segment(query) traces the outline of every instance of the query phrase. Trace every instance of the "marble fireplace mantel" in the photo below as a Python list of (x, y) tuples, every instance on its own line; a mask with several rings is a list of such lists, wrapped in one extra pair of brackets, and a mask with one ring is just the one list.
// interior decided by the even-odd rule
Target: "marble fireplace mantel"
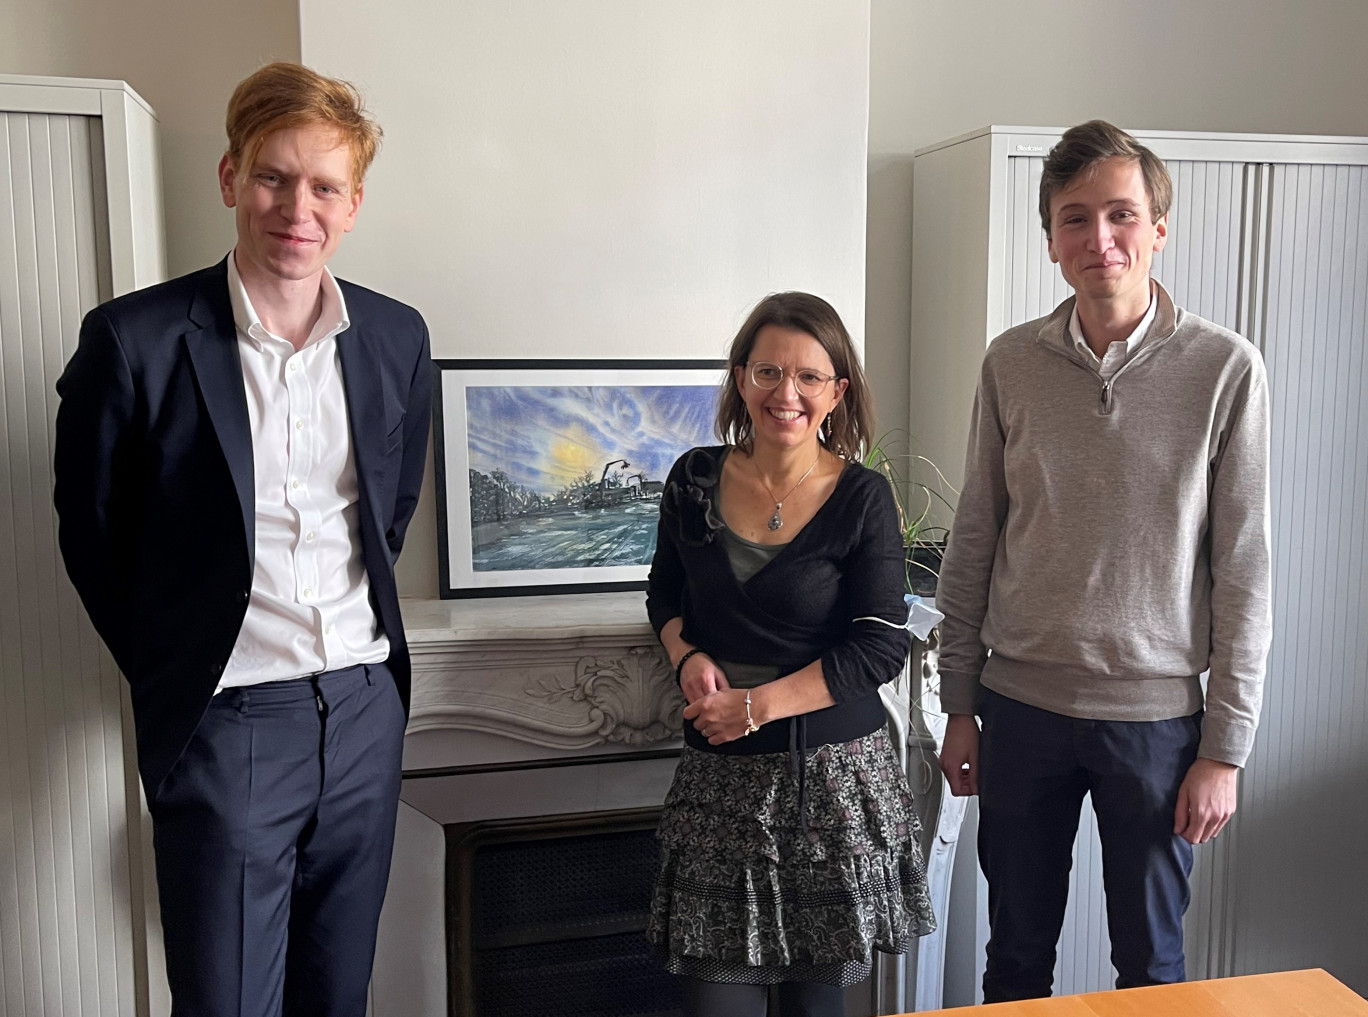
[(452, 600), (404, 600), (401, 605), (413, 664), (413, 691), (405, 749), (405, 772), (511, 762), (521, 759), (624, 753), (679, 744), (683, 701), (667, 659), (647, 620), (642, 592), (592, 594)]
[(413, 667), (410, 719), (404, 742), (404, 774), (389, 887), (381, 918), (372, 983), (371, 1013), (378, 1017), (449, 1017), (447, 832), (465, 824), (652, 808), (665, 800), (682, 742), (682, 698), (666, 658), (648, 622), (642, 592), (450, 600), (402, 600), (401, 606)]
[[(465, 823), (655, 807), (665, 799), (682, 741), (682, 699), (666, 657), (648, 622), (642, 592), (448, 600), (407, 600), (400, 602), (413, 663), (412, 702), (404, 749), (404, 779), (389, 892), (382, 918), (373, 983), (375, 1017), (436, 1017), (447, 1014), (447, 958), (445, 948), (446, 830)], [(925, 793), (941, 784), (931, 755), (944, 727), (933, 688), (934, 663), (919, 651), (916, 666), (889, 687), (887, 702), (898, 734), (920, 746), (912, 781), (935, 842), (927, 848), (933, 895), (943, 912), (964, 799)], [(851, 1013), (900, 1012), (915, 998), (920, 1008), (939, 1003), (945, 933), (939, 932), (920, 941), (912, 958), (881, 960), (877, 975), (865, 988), (870, 998), (852, 1003)], [(920, 705), (909, 717), (909, 701)]]

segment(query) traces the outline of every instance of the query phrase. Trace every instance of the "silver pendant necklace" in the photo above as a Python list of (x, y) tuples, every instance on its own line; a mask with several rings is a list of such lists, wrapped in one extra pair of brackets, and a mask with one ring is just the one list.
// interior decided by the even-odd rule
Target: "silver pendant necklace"
[(808, 469), (781, 499), (776, 497), (761, 473), (759, 467), (751, 460), (757, 475), (770, 497), (775, 500), (775, 509), (767, 524), (770, 531), (777, 531), (783, 526), (782, 509), (782, 504), (795, 492), (814, 470), (820, 460), (821, 451), (819, 447), (818, 455)]

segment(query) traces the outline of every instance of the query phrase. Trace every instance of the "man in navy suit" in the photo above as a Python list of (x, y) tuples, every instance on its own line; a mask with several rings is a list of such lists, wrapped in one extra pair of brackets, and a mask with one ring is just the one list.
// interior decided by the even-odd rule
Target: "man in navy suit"
[(227, 109), (228, 149), (218, 169), (223, 203), (235, 210), (238, 240), (228, 258), (213, 267), (107, 302), (85, 317), (77, 350), (59, 381), (55, 494), (64, 562), (89, 614), (131, 685), (140, 769), (152, 819), (169, 982), (176, 1015), (363, 1015), (394, 833), (410, 673), (393, 568), (419, 494), (429, 426), (432, 377), (426, 326), (413, 308), (334, 278), (325, 265), (355, 221), (380, 133), (351, 86), (293, 64), (271, 64), (240, 83)]

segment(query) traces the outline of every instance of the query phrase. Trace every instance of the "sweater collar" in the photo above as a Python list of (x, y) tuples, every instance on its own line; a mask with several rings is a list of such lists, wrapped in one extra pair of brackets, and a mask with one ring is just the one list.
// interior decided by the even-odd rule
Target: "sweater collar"
[[(1063, 302), (1045, 319), (1037, 334), (1037, 341), (1072, 359), (1083, 359), (1073, 347), (1069, 326), (1076, 304), (1076, 297), (1072, 295)], [(1170, 339), (1177, 329), (1178, 312), (1168, 292), (1158, 280), (1152, 280), (1154, 288), (1154, 320), (1143, 343), (1143, 348), (1153, 347)]]

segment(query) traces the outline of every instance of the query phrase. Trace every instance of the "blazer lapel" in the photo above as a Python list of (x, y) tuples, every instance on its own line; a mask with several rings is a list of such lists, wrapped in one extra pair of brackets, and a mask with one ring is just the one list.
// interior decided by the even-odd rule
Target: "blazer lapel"
[(374, 523), (374, 532), (383, 539), (386, 528), (370, 486), (384, 465), (382, 444), (386, 435), (380, 367), (363, 327), (353, 320), (349, 328), (336, 337), (346, 395), (354, 458), (362, 509), (366, 517)]
[(228, 296), (225, 260), (211, 273), (191, 304), (190, 319), (197, 327), (186, 332), (183, 338), (207, 411), (225, 458), (238, 496), (243, 519), (249, 562), (254, 560), (255, 501), (252, 441), (235, 325)]

